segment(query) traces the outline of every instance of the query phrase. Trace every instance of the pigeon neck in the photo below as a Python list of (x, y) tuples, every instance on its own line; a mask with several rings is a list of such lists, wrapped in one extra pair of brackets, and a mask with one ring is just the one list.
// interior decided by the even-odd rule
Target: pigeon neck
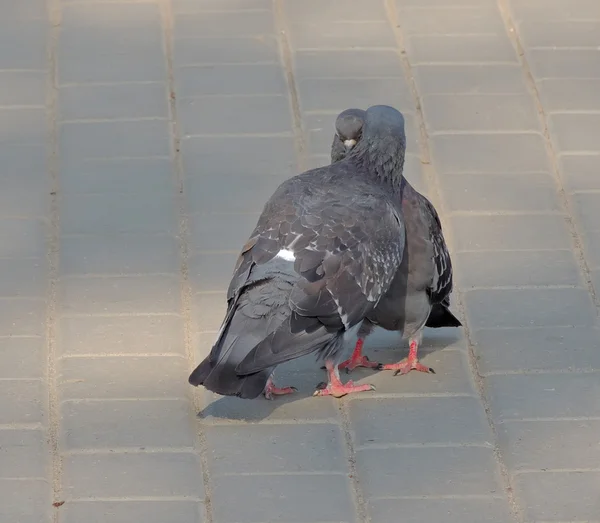
[(404, 149), (398, 148), (385, 154), (383, 154), (375, 148), (366, 148), (356, 157), (368, 173), (376, 178), (378, 182), (391, 186), (395, 192), (402, 192), (405, 184), (405, 180), (403, 175), (404, 157)]

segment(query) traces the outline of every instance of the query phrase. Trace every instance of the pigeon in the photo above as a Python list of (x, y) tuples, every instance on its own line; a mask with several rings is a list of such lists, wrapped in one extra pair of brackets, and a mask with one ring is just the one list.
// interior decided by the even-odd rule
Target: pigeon
[[(401, 199), (401, 206), (405, 222), (407, 242), (405, 248), (405, 259), (409, 262), (401, 268), (398, 278), (407, 282), (393, 284), (389, 294), (396, 292), (405, 296), (406, 304), (393, 311), (385, 311), (386, 303), (394, 303), (393, 295), (389, 297), (389, 301), (383, 300), (377, 318), (367, 318), (359, 329), (357, 342), (352, 357), (339, 365), (349, 373), (357, 367), (387, 369), (404, 374), (412, 370), (435, 372), (419, 363), (417, 356), (418, 347), (421, 343), (423, 326), (434, 328), (463, 326), (450, 310), (450, 296), (453, 284), (451, 259), (443, 236), (441, 223), (435, 208), (428, 199), (417, 191), (406, 180)], [(404, 337), (409, 339), (409, 356), (397, 364), (383, 365), (371, 361), (362, 354), (363, 342), (373, 329), (374, 319), (383, 327), (392, 330), (402, 330)], [(341, 112), (335, 121), (336, 132), (332, 143), (331, 156), (332, 163), (342, 160), (360, 140), (366, 111), (352, 108)], [(396, 318), (399, 311), (404, 318)]]
[(251, 399), (263, 394), (268, 398), (295, 392), (293, 387), (276, 387), (273, 380), (274, 367), (287, 361), (312, 353), (325, 360), (329, 380), (317, 388), (314, 395), (341, 397), (349, 393), (375, 390), (371, 384), (358, 385), (340, 382), (338, 363), (344, 350), (344, 339), (354, 335), (366, 317), (371, 314), (390, 287), (402, 262), (405, 245), (405, 230), (400, 203), (404, 182), (401, 166), (404, 160), (405, 144), (404, 119), (401, 113), (388, 106), (372, 106), (365, 112), (360, 141), (338, 162), (302, 173), (283, 182), (267, 202), (254, 230), (241, 250), (227, 294), (227, 311), (211, 352), (188, 377), (191, 385), (204, 387), (219, 394)]

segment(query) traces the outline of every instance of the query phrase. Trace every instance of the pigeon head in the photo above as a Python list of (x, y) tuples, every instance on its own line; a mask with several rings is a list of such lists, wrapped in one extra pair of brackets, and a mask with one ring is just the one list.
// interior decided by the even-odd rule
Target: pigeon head
[(333, 140), (331, 151), (331, 156), (332, 164), (344, 158), (350, 149), (360, 140), (366, 112), (360, 109), (351, 108), (344, 111), (338, 115), (335, 124), (336, 133)]
[(377, 105), (369, 107), (364, 114), (364, 122), (362, 126), (360, 139), (356, 144), (347, 154), (348, 159), (365, 167), (368, 172), (375, 174), (381, 179), (399, 186), (403, 178), (402, 174), (405, 156), (406, 142), (404, 117), (400, 112), (392, 107), (383, 105)]

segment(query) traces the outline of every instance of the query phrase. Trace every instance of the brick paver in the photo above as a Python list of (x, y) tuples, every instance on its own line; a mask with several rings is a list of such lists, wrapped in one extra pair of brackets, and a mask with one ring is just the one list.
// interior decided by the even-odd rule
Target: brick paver
[[(600, 286), (600, 115), (600, 2), (589, 0), (0, 0), (0, 520), (22, 523), (130, 522), (209, 523), (313, 522), (382, 523), (436, 521), (469, 523), (600, 522), (600, 337), (597, 315)], [(296, 397), (268, 402), (221, 398), (186, 384), (189, 371), (209, 350), (225, 310), (225, 294), (236, 255), (271, 192), (285, 178), (311, 166), (327, 164), (335, 114), (347, 107), (392, 104), (406, 115), (408, 142), (406, 177), (433, 200), (440, 211), (456, 265), (455, 309), (465, 321), (465, 330), (427, 331), (423, 358), (438, 374), (404, 376), (356, 370), (357, 379), (374, 383), (378, 391), (337, 401), (310, 396), (323, 375), (310, 357), (280, 367), (277, 378), (300, 388)], [(397, 360), (398, 335), (377, 333), (368, 342), (379, 360)]]

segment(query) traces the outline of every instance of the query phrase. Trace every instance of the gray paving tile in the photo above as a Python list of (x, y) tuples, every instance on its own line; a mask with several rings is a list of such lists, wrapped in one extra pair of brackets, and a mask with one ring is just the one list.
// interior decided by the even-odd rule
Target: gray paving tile
[(239, 252), (225, 253), (200, 252), (190, 257), (188, 264), (189, 279), (193, 290), (198, 292), (205, 291), (227, 291), (237, 261), (239, 256)]
[(0, 96), (0, 105), (6, 106), (15, 105), (23, 106), (24, 105), (44, 105), (45, 101), (46, 75), (45, 71), (0, 71), (0, 82), (3, 86)]
[(0, 260), (0, 296), (5, 297), (19, 297), (44, 298), (47, 293), (47, 274), (48, 268), (47, 261), (43, 259), (18, 259), (9, 258)]
[(46, 127), (46, 116), (44, 108), (18, 108), (6, 108), (0, 109), (0, 143), (8, 145), (40, 145), (44, 143)]
[(229, 12), (248, 11), (252, 11), (258, 9), (269, 9), (272, 3), (268, 0), (171, 0), (174, 12), (179, 13), (198, 13), (207, 11), (209, 12), (217, 10)]
[(261, 62), (277, 64), (279, 60), (279, 53), (278, 44), (275, 36), (263, 35), (259, 37), (240, 37), (222, 38), (216, 37), (202, 38), (202, 33), (191, 37), (174, 39), (174, 62), (177, 67), (188, 65), (211, 64), (240, 64)]
[(133, 316), (97, 316), (65, 317), (60, 320), (58, 332), (60, 343), (61, 355), (83, 355), (96, 354), (100, 355), (117, 354), (175, 354), (184, 355), (183, 332), (183, 321), (181, 317), (176, 315), (151, 315), (145, 316), (137, 314)]
[(532, 73), (537, 80), (549, 78), (567, 78), (571, 77), (576, 78), (591, 79), (600, 78), (600, 69), (597, 65), (600, 57), (600, 51), (595, 49), (533, 49), (528, 51), (528, 61), (530, 65)]
[[(341, 474), (295, 475), (252, 475), (238, 476), (219, 476), (214, 478), (215, 494), (212, 501), (216, 520), (226, 523), (244, 521), (257, 523), (269, 518), (296, 523), (328, 521), (334, 521), (342, 523), (354, 523), (356, 519), (354, 512), (354, 505), (351, 499), (349, 482), (346, 476)], [(231, 503), (230, 492), (238, 492), (237, 503)]]
[(50, 484), (44, 479), (0, 479), (0, 489), (3, 494), (3, 505), (1, 515), (8, 521), (19, 521), (19, 523), (48, 523), (52, 521), (51, 503), (52, 495), (52, 489)]
[(43, 384), (40, 380), (16, 380), (9, 379), (5, 380), (0, 380), (0, 393), (3, 400), (0, 404), (0, 424), (41, 423), (45, 420), (45, 415), (44, 411), (46, 406), (44, 400), (46, 396)]
[(21, 298), (0, 298), (0, 336), (42, 336), (46, 331), (46, 312), (47, 306), (46, 301), (41, 299)]
[[(81, 450), (122, 449), (143, 450), (147, 448), (193, 448), (195, 442), (189, 402), (185, 400), (146, 400), (132, 399), (128, 400), (84, 402), (64, 402), (61, 406), (61, 448), (66, 451)], [(126, 425), (128, 430), (121, 430)]]
[(222, 12), (208, 11), (196, 13), (188, 12), (180, 14), (176, 12), (174, 23), (174, 33), (176, 37), (191, 37), (199, 35), (206, 37), (256, 37), (262, 35), (274, 33), (274, 24), (272, 12), (267, 9), (257, 9), (248, 12), (240, 11)]
[[(355, 20), (349, 21), (337, 19), (332, 21), (326, 16), (313, 19), (309, 22), (305, 21), (298, 21), (293, 17), (288, 17), (288, 24), (290, 28), (290, 43), (296, 51), (311, 49), (340, 49), (359, 48), (363, 49), (388, 47), (392, 48), (396, 46), (395, 36), (388, 22), (384, 20), (379, 21), (361, 21)], [(343, 10), (339, 14), (343, 17)]]
[(61, 508), (61, 517), (65, 523), (77, 523), (84, 520), (90, 523), (126, 523), (130, 521), (144, 521), (148, 523), (162, 523), (166, 521), (173, 523), (200, 523), (204, 521), (203, 515), (204, 509), (199, 502), (183, 500), (148, 500), (141, 501), (71, 501)]
[(499, 329), (477, 330), (472, 333), (478, 358), (480, 369), (483, 373), (490, 372), (540, 371), (590, 370), (600, 370), (600, 331), (593, 328), (552, 327), (552, 326), (530, 329)]
[(63, 480), (64, 495), (71, 498), (148, 496), (174, 496), (197, 497), (203, 496), (202, 480), (200, 462), (197, 455), (189, 452), (147, 453), (142, 452), (123, 454), (76, 454), (63, 456), (64, 471)]
[(525, 19), (519, 23), (519, 33), (524, 44), (529, 48), (540, 47), (598, 47), (600, 44), (600, 20), (586, 20), (582, 17), (578, 20), (563, 19), (559, 21), (548, 21), (543, 15), (536, 20), (530, 19)]
[(245, 243), (256, 224), (260, 215), (259, 213), (228, 214), (220, 213), (200, 213), (190, 216), (190, 244), (194, 250), (219, 251), (227, 251), (238, 252)]
[(17, 24), (9, 21), (2, 24), (0, 32), (0, 69), (37, 70), (44, 70), (47, 66), (47, 53), (46, 48), (48, 33), (48, 25), (45, 19), (22, 20)]
[(0, 430), (0, 436), (2, 439), (2, 446), (0, 449), (0, 478), (45, 478), (48, 470), (47, 439), (46, 431), (37, 429), (31, 430), (16, 429), (14, 430), (9, 429), (7, 430)]
[(47, 361), (45, 345), (46, 345), (44, 338), (40, 337), (0, 337), (0, 379), (29, 379), (42, 378), (44, 374)]
[(405, 34), (410, 35), (475, 35), (492, 34), (504, 37), (505, 31), (499, 12), (491, 2), (480, 2), (467, 9), (457, 9), (455, 5), (444, 5), (440, 2), (435, 8), (427, 9), (425, 13), (421, 6), (414, 6), (418, 8), (410, 8), (402, 9), (400, 16), (401, 26)]
[(332, 424), (304, 424), (300, 425), (281, 425), (215, 426), (206, 428), (207, 443), (212, 450), (209, 465), (212, 474), (219, 475), (274, 473), (337, 473), (344, 474), (347, 470), (347, 461), (344, 448), (344, 438), (339, 426)]
[(352, 50), (312, 51), (300, 51), (295, 54), (295, 71), (298, 79), (340, 77), (353, 78), (376, 77), (402, 77), (401, 63), (398, 55), (395, 50), (374, 51), (370, 50)]
[(600, 79), (564, 78), (566, 79), (548, 79), (537, 82), (538, 89), (545, 109), (549, 112), (570, 111), (595, 111), (600, 110), (600, 102), (596, 96), (597, 91), (600, 87)]
[(600, 128), (600, 114), (552, 114), (550, 117), (550, 130), (556, 142), (557, 149), (561, 152), (592, 151), (596, 152), (600, 150), (597, 142), (593, 138)]
[(561, 155), (560, 162), (563, 182), (567, 191), (590, 190), (600, 190), (600, 181), (596, 175), (597, 169), (600, 164), (600, 155)]

